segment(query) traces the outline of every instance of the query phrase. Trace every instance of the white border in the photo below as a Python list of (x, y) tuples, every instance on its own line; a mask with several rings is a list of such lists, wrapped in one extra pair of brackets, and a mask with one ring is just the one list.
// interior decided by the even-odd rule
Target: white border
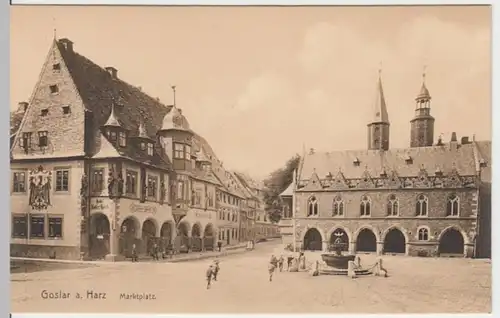
[[(500, 112), (496, 110), (500, 93), (499, 75), (500, 71), (500, 49), (498, 45), (500, 41), (500, 5), (494, 1), (449, 1), (427, 0), (414, 1), (402, 0), (368, 1), (356, 0), (346, 1), (324, 0), (278, 0), (268, 1), (264, 0), (243, 2), (226, 0), (170, 0), (72, 0), (54, 0), (50, 1), (36, 0), (11, 0), (12, 4), (26, 5), (30, 4), (37, 5), (169, 5), (433, 5), (456, 4), (464, 5), (471, 4), (493, 4), (492, 43), (493, 70), (492, 89), (492, 117), (494, 122), (500, 122)], [(9, 5), (7, 0), (0, 1), (0, 41), (2, 45), (1, 56), (0, 71), (2, 83), (0, 87), (0, 97), (3, 101), (3, 108), (6, 112), (10, 110), (9, 87), (9, 63), (5, 63), (9, 58)], [(141, 314), (133, 315), (127, 314), (11, 314), (15, 318), (70, 317), (76, 318), (91, 317), (108, 317), (112, 316), (121, 318), (148, 317), (156, 316), (163, 317), (193, 317), (197, 315), (163, 315)], [(498, 242), (500, 235), (495, 231), (498, 217), (496, 212), (500, 194), (495, 182), (492, 186), (492, 242)], [(2, 250), (7, 256), (9, 247), (10, 219), (9, 208), (3, 210), (2, 215), (4, 219), (3, 225), (7, 228), (0, 232), (4, 239), (0, 240)], [(492, 154), (493, 161), (496, 161), (500, 137), (500, 125), (493, 125), (492, 138), (493, 143)], [(1, 150), (7, 152), (1, 157), (5, 167), (9, 167), (9, 139), (5, 138)], [(2, 278), (7, 286), (10, 284), (10, 269), (5, 261)], [(9, 288), (6, 295), (0, 298), (3, 303), (1, 307), (8, 313), (10, 306)], [(9, 116), (0, 116), (0, 125), (5, 128), (4, 136), (8, 136), (9, 125), (8, 120)], [(499, 293), (493, 288), (492, 307), (493, 313), (500, 302)], [(459, 315), (444, 315), (435, 316), (446, 317), (484, 317), (492, 315), (481, 314)], [(500, 171), (492, 164), (492, 172), (493, 180), (500, 176)], [(492, 250), (493, 257), (500, 254), (498, 250), (500, 245), (493, 243)], [(2, 202), (9, 202), (8, 191), (1, 191)], [(9, 189), (8, 177), (2, 177), (0, 182), (4, 184), (3, 189)], [(493, 287), (498, 286), (499, 275), (492, 275), (492, 281)], [(493, 261), (492, 263), (493, 273), (495, 268), (500, 269), (500, 265)], [(347, 315), (338, 315), (338, 317), (367, 316), (365, 315)], [(207, 317), (220, 317), (229, 315), (203, 315)], [(275, 317), (281, 315), (259, 315), (263, 317)], [(383, 318), (383, 314), (370, 316)], [(413, 315), (417, 317), (430, 315)], [(250, 317), (256, 315), (240, 315)], [(328, 315), (315, 315), (320, 316), (330, 317)], [(500, 158), (500, 151), (497, 157)], [(2, 293), (7, 289), (2, 289)]]
[(479, 0), (473, 1), (456, 1), (422, 0), (418, 1), (404, 0), (396, 0), (388, 1), (374, 0), (370, 1), (362, 0), (340, 1), (330, 0), (278, 0), (242, 1), (220, 0), (155, 0), (50, 0), (11, 0), (11, 4), (52, 5), (226, 5), (249, 6), (268, 5), (272, 6), (281, 5), (369, 5), (432, 5), (455, 4), (461, 5), (480, 4), (491, 4), (493, 1), (483, 1)]

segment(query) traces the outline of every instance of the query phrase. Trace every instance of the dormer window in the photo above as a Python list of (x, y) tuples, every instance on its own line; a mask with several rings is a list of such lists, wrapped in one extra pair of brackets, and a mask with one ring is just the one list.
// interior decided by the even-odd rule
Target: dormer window
[(487, 166), (487, 163), (484, 159), (480, 159), (479, 162), (480, 167), (483, 168)]
[(126, 147), (127, 144), (126, 143), (127, 139), (126, 141), (126, 133), (124, 132), (119, 132), (118, 138), (119, 136), (118, 142), (119, 140), (119, 146), (122, 147)]
[(41, 115), (42, 117), (46, 117), (48, 115), (49, 111), (47, 108), (46, 109), (42, 109), (41, 111)]
[(411, 165), (409, 164), (413, 164), (413, 158), (411, 156), (407, 155), (406, 155), (404, 159), (405, 159), (406, 164)]
[(51, 94), (55, 94), (59, 92), (58, 86), (56, 85), (52, 85), (50, 86), (49, 86)]
[(54, 71), (58, 71), (62, 68), (61, 67), (60, 63), (54, 63), (52, 66), (52, 67)]
[(356, 157), (353, 161), (354, 166), (360, 166), (360, 160)]
[(148, 143), (147, 146), (147, 152), (149, 156), (153, 156), (154, 154), (154, 145), (152, 143)]

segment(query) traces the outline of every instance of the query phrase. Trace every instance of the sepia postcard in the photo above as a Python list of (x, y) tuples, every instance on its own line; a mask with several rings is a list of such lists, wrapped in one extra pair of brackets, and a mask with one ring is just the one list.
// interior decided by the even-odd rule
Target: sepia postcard
[(397, 313), (490, 313), (492, 309), (491, 269), (492, 93), (492, 6), (229, 6), (225, 7), (29, 6), (11, 6), (10, 93), (10, 264), (11, 312), (16, 313), (349, 313), (372, 314)]

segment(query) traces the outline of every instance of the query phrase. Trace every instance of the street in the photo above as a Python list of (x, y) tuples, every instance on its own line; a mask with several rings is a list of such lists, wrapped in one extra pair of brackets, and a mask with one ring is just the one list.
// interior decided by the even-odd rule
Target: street
[[(221, 268), (219, 280), (214, 282), (211, 289), (206, 289), (205, 271), (212, 260), (205, 260), (177, 263), (132, 263), (126, 262), (71, 269), (11, 274), (11, 312), (48, 312), (185, 313), (485, 313), (491, 311), (491, 264), (490, 260), (431, 258), (415, 258), (399, 256), (384, 256), (384, 264), (390, 276), (386, 278), (369, 276), (352, 279), (342, 276), (326, 276), (312, 277), (307, 272), (291, 273), (285, 272), (276, 274), (272, 283), (268, 281), (267, 264), (272, 253), (282, 253), (277, 242), (256, 244), (256, 250), (221, 258)], [(362, 265), (367, 266), (374, 263), (375, 255), (361, 255)], [(307, 262), (319, 258), (320, 253), (306, 253)], [(60, 299), (43, 299), (56, 296)]]

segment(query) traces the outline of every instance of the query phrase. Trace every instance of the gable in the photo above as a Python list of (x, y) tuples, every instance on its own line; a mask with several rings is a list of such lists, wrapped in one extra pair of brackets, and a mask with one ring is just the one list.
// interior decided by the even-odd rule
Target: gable
[[(26, 112), (20, 124), (19, 129), (11, 150), (13, 159), (17, 159), (37, 157), (63, 157), (84, 155), (85, 109), (83, 102), (77, 90), (56, 42), (54, 41), (49, 51), (34, 89)], [(20, 146), (20, 140), (25, 133), (31, 133), (30, 146), (24, 149)], [(47, 132), (47, 147), (42, 147), (39, 143), (38, 132)], [(70, 112), (65, 115), (63, 107), (69, 106)], [(54, 65), (58, 65), (57, 70)]]

